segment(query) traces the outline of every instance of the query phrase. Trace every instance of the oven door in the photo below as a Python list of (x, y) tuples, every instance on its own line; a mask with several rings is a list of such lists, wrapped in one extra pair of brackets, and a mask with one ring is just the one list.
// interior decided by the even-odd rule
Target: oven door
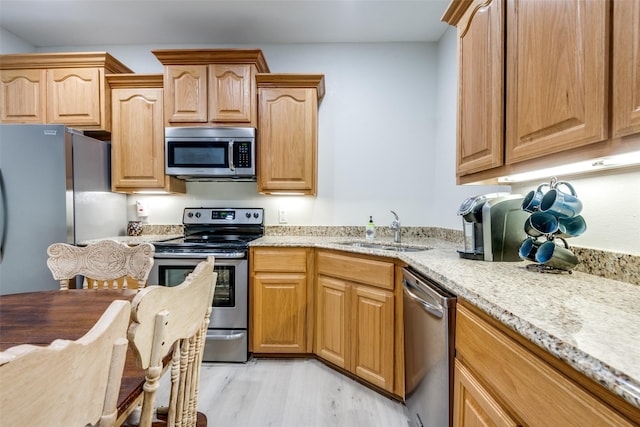
[[(248, 261), (244, 259), (232, 259), (216, 258), (214, 267), (214, 271), (218, 273), (214, 298), (212, 302), (212, 310), (209, 329), (246, 329), (248, 322)], [(153, 267), (148, 280), (149, 285), (176, 286), (181, 284), (203, 258), (155, 258)]]
[[(203, 362), (246, 362), (248, 358), (248, 334), (247, 330), (248, 318), (248, 259), (232, 259), (216, 258), (214, 269), (218, 274), (212, 307), (210, 322), (207, 332), (203, 357)], [(167, 286), (178, 286), (203, 258), (161, 258), (154, 258), (154, 264), (148, 280), (148, 284), (157, 284)]]

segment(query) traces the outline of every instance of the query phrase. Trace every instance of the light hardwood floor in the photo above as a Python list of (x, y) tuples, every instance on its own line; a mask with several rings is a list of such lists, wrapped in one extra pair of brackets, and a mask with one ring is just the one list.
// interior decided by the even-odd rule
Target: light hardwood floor
[(338, 427), (342, 426), (349, 427), (405, 427), (409, 426), (405, 406), (401, 403), (381, 395), (313, 359), (253, 359), (245, 364), (204, 363), (202, 367), (199, 401), (199, 410), (207, 415), (209, 427)]

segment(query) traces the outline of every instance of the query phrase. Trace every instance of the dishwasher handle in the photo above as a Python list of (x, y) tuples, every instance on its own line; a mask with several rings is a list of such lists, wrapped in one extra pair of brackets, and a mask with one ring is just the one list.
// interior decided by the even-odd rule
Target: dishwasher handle
[(456, 303), (456, 296), (433, 281), (416, 273), (409, 269), (403, 268), (403, 281), (404, 293), (410, 298), (419, 304), (429, 313), (438, 318), (443, 318), (448, 310), (454, 308)]
[(416, 293), (415, 290), (419, 290), (411, 282), (405, 279), (404, 281), (404, 290), (406, 294), (410, 296), (413, 300), (419, 304), (429, 313), (438, 318), (442, 318), (444, 315), (444, 308), (439, 303), (435, 301), (431, 302), (427, 301)]

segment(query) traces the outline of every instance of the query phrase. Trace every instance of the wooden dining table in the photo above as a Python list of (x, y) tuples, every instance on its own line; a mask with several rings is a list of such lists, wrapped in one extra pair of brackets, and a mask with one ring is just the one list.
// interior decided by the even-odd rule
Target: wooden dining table
[[(133, 300), (137, 290), (108, 289), (92, 290), (65, 290), (43, 291), (0, 296), (0, 352), (10, 347), (21, 344), (47, 345), (56, 339), (77, 340), (90, 330), (113, 300)], [(118, 400), (118, 425), (123, 422), (141, 399), (145, 377), (144, 370), (137, 366), (134, 351), (129, 344)]]

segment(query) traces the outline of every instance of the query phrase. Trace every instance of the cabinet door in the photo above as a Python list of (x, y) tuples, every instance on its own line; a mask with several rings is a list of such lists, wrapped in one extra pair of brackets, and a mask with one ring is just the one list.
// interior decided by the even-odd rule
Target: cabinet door
[(102, 122), (101, 99), (104, 103), (105, 95), (102, 71), (96, 68), (57, 68), (47, 70), (47, 122), (51, 123), (82, 126), (100, 126)]
[(634, 425), (597, 397), (597, 393), (589, 391), (526, 348), (479, 315), (473, 312), (463, 304), (458, 304), (456, 310), (456, 358), (463, 360), (466, 366), (473, 371), (475, 377), (481, 379), (484, 388), (521, 420), (524, 425), (533, 426), (629, 426)]
[(176, 123), (207, 123), (207, 65), (172, 65), (164, 67), (165, 111), (165, 119), (167, 124)]
[(640, 42), (640, 0), (621, 0), (613, 2), (613, 45), (612, 56), (613, 69), (612, 80), (612, 137), (620, 137), (640, 132)]
[(474, 426), (481, 427), (514, 427), (520, 425), (515, 421), (508, 414), (482, 386), (473, 376), (471, 373), (459, 360), (455, 360), (454, 380), (453, 423), (454, 427)]
[(392, 292), (367, 286), (353, 285), (352, 297), (354, 301), (351, 305), (353, 322), (351, 347), (352, 355), (352, 372), (363, 379), (388, 391), (393, 391), (394, 347), (394, 297)]
[(164, 161), (163, 89), (155, 88), (138, 88), (134, 89), (112, 89), (112, 114), (113, 118), (112, 141), (112, 186), (115, 191), (125, 191), (134, 188), (163, 188), (165, 184)]
[(42, 69), (31, 69), (29, 70), (0, 70), (0, 122), (5, 123), (46, 123), (46, 70)]
[(350, 369), (348, 356), (349, 352), (348, 341), (350, 318), (348, 318), (349, 308), (349, 284), (342, 280), (319, 275), (317, 280), (316, 325), (316, 344), (315, 353), (324, 359), (344, 369)]
[(212, 122), (227, 122), (250, 123), (251, 119), (252, 103), (253, 95), (251, 76), (251, 65), (225, 64), (210, 64), (209, 69), (209, 120)]
[(457, 172), (458, 176), (493, 168), (503, 165), (504, 140), (503, 133), (504, 114), (503, 109), (504, 75), (504, 19), (503, 0), (476, 0), (474, 5), (470, 6), (458, 25), (458, 92), (457, 163)]
[(558, 1), (512, 0), (507, 3), (507, 70), (506, 164), (513, 163), (567, 150), (607, 139), (608, 39), (609, 1)]
[(315, 89), (301, 88), (259, 88), (259, 145), (258, 192), (299, 192), (305, 194), (316, 195), (317, 139), (317, 93)]
[(254, 277), (253, 298), (253, 317), (252, 348), (254, 352), (263, 353), (306, 353), (306, 301), (307, 295), (306, 274), (298, 273), (256, 273)]

